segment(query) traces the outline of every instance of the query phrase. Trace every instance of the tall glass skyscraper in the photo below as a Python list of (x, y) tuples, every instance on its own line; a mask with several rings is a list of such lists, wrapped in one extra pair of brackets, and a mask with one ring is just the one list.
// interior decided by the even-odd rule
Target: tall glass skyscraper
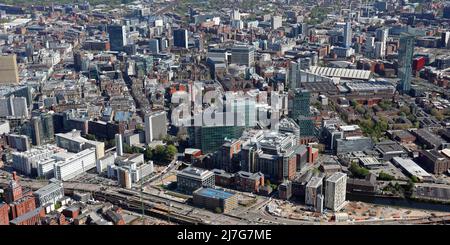
[(110, 25), (112, 26), (108, 26), (108, 31), (110, 43), (110, 47), (111, 51), (122, 51), (124, 46), (128, 45), (127, 44), (126, 31), (126, 27), (121, 25)]
[(183, 48), (188, 49), (188, 31), (185, 29), (177, 29), (173, 31), (174, 46)]
[(412, 67), (412, 62), (414, 50), (415, 39), (413, 35), (409, 34), (401, 34), (400, 39), (400, 45), (398, 53), (398, 76), (400, 79), (399, 90), (403, 93), (407, 92), (411, 89)]
[(345, 48), (349, 48), (351, 46), (352, 42), (352, 33), (351, 24), (350, 22), (346, 22), (344, 28), (344, 41), (343, 43)]
[(310, 98), (311, 96), (310, 91), (302, 89), (295, 89), (294, 91), (292, 107), (291, 113), (291, 117), (299, 124), (300, 130), (300, 138), (305, 137), (314, 136), (314, 123), (311, 117), (310, 108)]

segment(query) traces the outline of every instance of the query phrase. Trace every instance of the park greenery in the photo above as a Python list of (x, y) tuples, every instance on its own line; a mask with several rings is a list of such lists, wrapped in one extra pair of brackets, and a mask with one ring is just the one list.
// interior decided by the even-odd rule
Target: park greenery
[(124, 144), (123, 147), (123, 151), (126, 153), (130, 154), (135, 153), (139, 153), (144, 154), (144, 159), (148, 161), (148, 160), (152, 160), (158, 162), (166, 163), (172, 161), (175, 156), (177, 152), (177, 148), (173, 145), (158, 145), (154, 148), (148, 148), (144, 149), (136, 146), (129, 146), (128, 144)]
[(368, 169), (365, 168), (360, 166), (356, 163), (352, 163), (349, 169), (353, 176), (357, 178), (365, 178), (370, 173)]
[(377, 179), (379, 180), (386, 181), (390, 181), (395, 180), (395, 177), (382, 171), (381, 171), (378, 176)]

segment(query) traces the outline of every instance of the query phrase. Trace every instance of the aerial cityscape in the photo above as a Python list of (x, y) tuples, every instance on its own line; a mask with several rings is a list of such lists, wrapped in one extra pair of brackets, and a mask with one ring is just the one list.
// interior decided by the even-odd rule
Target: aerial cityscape
[(336, 224), (357, 225), (448, 224), (450, 220), (450, 2), (439, 0), (124, 0), (0, 0), (0, 225), (331, 225)]

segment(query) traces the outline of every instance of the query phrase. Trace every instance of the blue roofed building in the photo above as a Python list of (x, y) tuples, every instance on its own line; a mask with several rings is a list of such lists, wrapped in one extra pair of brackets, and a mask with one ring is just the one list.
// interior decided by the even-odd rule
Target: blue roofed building
[(194, 205), (208, 209), (218, 212), (228, 213), (233, 209), (237, 207), (238, 203), (236, 194), (222, 190), (218, 189), (208, 188), (203, 188), (196, 190), (193, 194), (193, 201)]

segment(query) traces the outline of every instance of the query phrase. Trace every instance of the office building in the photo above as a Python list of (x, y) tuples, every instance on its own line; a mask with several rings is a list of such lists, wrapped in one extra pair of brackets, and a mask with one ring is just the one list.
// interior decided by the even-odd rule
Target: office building
[(159, 40), (157, 39), (151, 39), (149, 42), (149, 49), (150, 53), (154, 54), (158, 54), (160, 51), (159, 44)]
[(224, 213), (228, 213), (234, 209), (238, 206), (238, 202), (237, 197), (235, 194), (221, 190), (210, 188), (201, 188), (193, 192), (193, 202), (196, 206), (209, 209), (216, 212), (220, 211)]
[(0, 84), (18, 84), (19, 82), (18, 68), (17, 63), (16, 56), (15, 54), (13, 55), (0, 55)]
[(174, 45), (176, 47), (187, 49), (188, 49), (188, 31), (185, 29), (177, 29), (173, 31), (173, 35)]
[(446, 48), (450, 47), (450, 31), (444, 31), (446, 32), (442, 32), (441, 37), (441, 48)]
[(241, 20), (239, 9), (233, 9), (231, 15), (231, 20)]
[(346, 195), (347, 175), (341, 172), (337, 172), (328, 177), (325, 182), (325, 207), (334, 211), (338, 211), (342, 209), (346, 202)]
[(400, 79), (399, 90), (403, 93), (407, 93), (411, 90), (412, 68), (412, 59), (413, 59), (415, 39), (413, 35), (407, 34), (401, 34), (400, 39), (400, 45), (398, 53), (398, 78)]
[(29, 124), (28, 125), (29, 129), (30, 137), (32, 141), (32, 144), (37, 146), (50, 142), (54, 140), (54, 131), (52, 114), (44, 113), (40, 114), (42, 115), (32, 117)]
[(236, 45), (238, 46), (234, 46), (231, 50), (231, 63), (233, 64), (244, 65), (249, 67), (254, 65), (255, 59), (255, 49), (253, 46), (247, 45)]
[[(115, 156), (113, 162), (106, 162), (107, 174), (108, 178), (117, 179), (119, 183), (122, 187), (128, 188), (131, 183), (136, 183), (142, 179), (147, 177), (154, 172), (153, 161), (145, 162), (143, 154), (139, 153), (133, 154), (125, 154), (122, 156)], [(104, 158), (100, 160), (105, 160)]]
[(211, 171), (193, 167), (187, 167), (177, 173), (177, 187), (180, 191), (188, 194), (192, 194), (196, 190), (202, 187), (206, 187), (215, 188), (215, 180), (214, 173)]
[(9, 121), (5, 120), (6, 121), (0, 121), (0, 135), (9, 134), (10, 132), (10, 125)]
[(444, 6), (443, 11), (443, 18), (450, 19), (450, 3), (447, 2)]
[(191, 142), (195, 147), (199, 149), (204, 153), (211, 153), (216, 151), (220, 149), (227, 139), (236, 139), (240, 137), (245, 128), (246, 127), (234, 126), (195, 126), (188, 128), (189, 138)]
[(71, 179), (91, 169), (96, 167), (96, 152), (95, 148), (89, 148), (74, 154), (62, 154), (54, 157), (57, 161), (54, 166), (54, 172), (55, 178), (59, 180), (66, 181)]
[(373, 148), (373, 142), (371, 138), (362, 136), (350, 136), (352, 137), (340, 138), (335, 140), (335, 152), (336, 154), (340, 154), (359, 151), (369, 150)]
[(49, 158), (57, 152), (62, 150), (52, 145), (47, 145), (45, 146), (33, 148), (27, 151), (23, 152), (13, 152), (12, 155), (13, 164), (13, 168), (23, 174), (30, 176), (36, 176), (37, 174), (38, 162)]
[(280, 183), (285, 180), (292, 180), (295, 176), (297, 165), (297, 148), (299, 147), (297, 138), (292, 134), (273, 131), (265, 131), (256, 139), (247, 141), (244, 137), (240, 139), (244, 142), (240, 155), (241, 165), (243, 170), (253, 173), (257, 172), (261, 172), (265, 178), (275, 182), (279, 182)]
[(315, 176), (310, 179), (305, 188), (305, 204), (314, 208), (318, 207), (317, 199), (318, 195), (322, 195), (323, 193), (322, 188), (323, 182), (323, 178)]
[(71, 152), (77, 153), (83, 150), (91, 148), (95, 148), (96, 154), (96, 159), (99, 159), (103, 157), (105, 153), (105, 143), (86, 139), (81, 136), (81, 131), (75, 130), (67, 133), (59, 133), (55, 135), (55, 138), (57, 146), (65, 149)]
[(293, 91), (292, 104), (291, 113), (291, 117), (298, 123), (300, 131), (300, 138), (310, 137), (315, 135), (315, 128), (314, 123), (311, 117), (310, 104), (311, 92), (307, 90), (301, 89), (296, 89)]
[(120, 134), (116, 134), (115, 136), (116, 148), (116, 152), (117, 156), (122, 156), (123, 154), (123, 144), (122, 135)]
[(119, 170), (118, 168), (117, 179), (118, 183), (122, 188), (131, 189), (132, 185), (132, 179), (130, 171), (127, 169), (120, 168)]
[(20, 152), (29, 151), (31, 148), (29, 137), (25, 135), (9, 134), (7, 136), (7, 140), (9, 147), (15, 149)]
[(289, 200), (292, 196), (292, 183), (293, 182), (285, 180), (287, 181), (283, 181), (278, 187), (278, 194), (279, 198), (285, 200)]
[(265, 181), (264, 180), (264, 175), (260, 172), (252, 173), (244, 171), (238, 171), (234, 176), (235, 185), (236, 189), (242, 191), (255, 193), (259, 192), (261, 186), (264, 186)]
[(110, 43), (110, 47), (111, 51), (123, 51), (125, 46), (127, 45), (127, 41), (126, 26), (120, 25), (111, 25), (107, 27), (109, 36)]
[[(450, 170), (450, 160), (445, 155), (438, 151), (433, 149), (434, 150), (422, 150), (419, 155), (420, 162), (421, 164), (424, 168), (426, 170), (430, 173), (436, 174), (438, 175), (446, 173), (449, 168)], [(448, 151), (448, 149), (445, 149), (444, 152)]]
[(26, 98), (22, 97), (16, 97), (13, 95), (9, 96), (11, 97), (4, 98), (0, 98), (0, 117), (15, 118), (23, 118), (25, 119), (29, 117), (28, 107)]
[(282, 16), (272, 16), (271, 21), (271, 28), (274, 30), (279, 28), (282, 27)]
[(344, 37), (343, 46), (344, 48), (348, 48), (351, 47), (352, 43), (352, 27), (350, 22), (346, 22), (344, 28)]
[(151, 113), (153, 114), (146, 115), (144, 119), (145, 123), (145, 129), (144, 127), (145, 135), (145, 140), (147, 144), (150, 144), (152, 141), (157, 140), (162, 140), (167, 134), (167, 116), (166, 112), (162, 111), (161, 112)]
[[(385, 28), (380, 28), (376, 30), (376, 38), (379, 43), (380, 41), (379, 48), (379, 57), (377, 58), (384, 58), (385, 56), (386, 48), (386, 44), (388, 39), (389, 33), (389, 28), (387, 28), (383, 27)], [(375, 47), (375, 48), (377, 52), (377, 43)]]
[(47, 204), (54, 204), (62, 198), (64, 197), (64, 191), (63, 184), (62, 182), (55, 179), (51, 179), (49, 184), (39, 189), (32, 194), (34, 195), (36, 202), (37, 207), (41, 207)]

